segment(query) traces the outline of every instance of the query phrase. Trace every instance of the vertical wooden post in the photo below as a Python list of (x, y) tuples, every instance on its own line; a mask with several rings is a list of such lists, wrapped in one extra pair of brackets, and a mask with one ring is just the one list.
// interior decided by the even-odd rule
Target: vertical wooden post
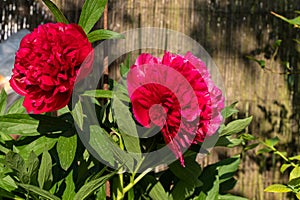
[[(109, 76), (108, 63), (108, 59), (107, 52), (103, 52), (107, 55), (104, 57), (103, 66), (104, 66), (103, 71), (103, 88), (104, 90), (108, 90), (109, 88), (108, 78)], [(108, 2), (105, 7), (103, 15), (104, 23), (104, 29), (107, 30), (108, 28)], [(108, 180), (106, 183), (106, 198), (109, 199), (111, 198), (110, 186), (110, 182)], [(105, 46), (105, 51), (107, 47), (108, 46)]]

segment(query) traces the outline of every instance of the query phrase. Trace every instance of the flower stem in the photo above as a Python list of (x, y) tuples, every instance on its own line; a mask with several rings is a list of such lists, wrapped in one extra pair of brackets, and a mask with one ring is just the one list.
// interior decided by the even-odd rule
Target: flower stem
[(137, 183), (148, 173), (153, 169), (151, 168), (149, 168), (147, 169), (139, 175), (136, 179), (132, 178), (130, 183), (125, 187), (123, 191), (124, 191), (125, 194), (127, 192)]

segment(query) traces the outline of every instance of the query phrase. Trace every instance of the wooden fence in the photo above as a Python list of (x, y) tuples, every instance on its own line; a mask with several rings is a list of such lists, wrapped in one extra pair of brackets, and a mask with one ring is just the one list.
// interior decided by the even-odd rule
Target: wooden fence
[[(293, 28), (271, 15), (269, 11), (274, 11), (289, 17), (294, 16), (294, 10), (300, 10), (300, 2), (289, 0), (284, 1), (240, 0), (191, 0), (187, 1), (177, 0), (109, 0), (108, 25), (110, 30), (121, 32), (140, 27), (157, 27), (166, 28), (181, 32), (189, 36), (198, 42), (207, 50), (219, 68), (226, 89), (227, 105), (237, 100), (240, 112), (236, 117), (254, 116), (253, 122), (247, 131), (255, 136), (266, 138), (277, 136), (281, 139), (281, 148), (284, 150), (288, 149), (289, 153), (299, 152), (299, 89), (300, 80), (297, 74), (283, 75), (286, 71), (282, 66), (284, 62), (289, 61), (291, 67), (295, 69), (299, 66), (299, 53), (292, 39), (300, 36)], [(285, 195), (275, 195), (271, 193), (264, 193), (262, 189), (273, 183), (279, 183), (285, 180), (279, 172), (280, 161), (271, 156), (267, 157), (256, 156), (254, 150), (244, 154), (238, 175), (238, 184), (233, 192), (249, 198), (261, 200), (268, 199), (290, 199)], [(0, 3), (0, 40), (6, 40), (11, 33), (23, 28), (33, 29), (38, 24), (52, 19), (45, 7), (40, 2), (32, 0), (7, 0)], [(77, 22), (84, 0), (54, 0), (72, 22)], [(225, 152), (219, 149), (215, 149), (211, 156), (206, 157), (202, 164), (211, 163), (228, 156), (238, 153), (240, 148)], [(265, 59), (267, 68), (272, 68), (263, 70), (254, 62), (249, 60), (247, 56)], [(273, 57), (274, 49), (274, 43), (279, 39), (283, 40), (277, 55)], [(100, 22), (97, 26), (102, 26)]]

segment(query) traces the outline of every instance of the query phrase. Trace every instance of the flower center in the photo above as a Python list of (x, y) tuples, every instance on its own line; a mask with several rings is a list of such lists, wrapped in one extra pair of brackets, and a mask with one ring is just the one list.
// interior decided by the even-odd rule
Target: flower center
[(155, 104), (151, 106), (149, 110), (149, 116), (152, 123), (160, 127), (164, 127), (163, 126), (165, 123), (167, 115), (165, 108), (160, 104)]

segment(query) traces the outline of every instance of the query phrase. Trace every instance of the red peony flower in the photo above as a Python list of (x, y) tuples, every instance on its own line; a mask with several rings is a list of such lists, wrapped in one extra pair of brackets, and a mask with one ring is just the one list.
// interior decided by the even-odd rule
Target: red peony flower
[[(20, 43), (20, 47), (16, 54), (12, 77), (10, 80), (11, 87), (19, 94), (25, 97), (23, 104), (29, 113), (32, 112), (36, 114), (46, 112), (55, 111), (67, 105), (70, 99), (77, 74), (80, 74), (79, 80), (83, 78), (91, 72), (92, 68), (91, 64), (93, 59), (92, 46), (82, 28), (75, 24), (53, 23), (49, 23), (40, 26), (31, 33), (25, 36)], [(89, 55), (89, 59), (85, 60)]]
[(215, 86), (205, 65), (201, 60), (193, 55), (189, 52), (184, 56), (171, 54), (166, 52), (161, 60), (149, 54), (141, 54), (136, 61), (136, 63), (131, 67), (127, 77), (128, 91), (132, 103), (133, 113), (137, 121), (142, 125), (146, 127), (150, 127), (154, 125), (161, 127), (161, 131), (164, 139), (168, 146), (180, 160), (184, 167), (183, 153), (192, 143), (203, 142), (206, 136), (212, 136), (217, 130), (222, 121), (221, 111), (224, 106), (224, 99), (220, 89)]

